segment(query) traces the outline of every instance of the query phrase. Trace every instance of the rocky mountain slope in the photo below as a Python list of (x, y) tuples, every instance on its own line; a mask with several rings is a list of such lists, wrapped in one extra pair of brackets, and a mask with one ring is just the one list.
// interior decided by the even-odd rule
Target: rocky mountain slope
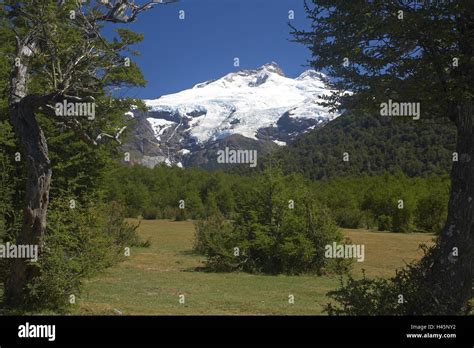
[(321, 96), (331, 93), (324, 82), (325, 76), (312, 70), (306, 71), (296, 78), (287, 78), (276, 63), (272, 62), (254, 70), (246, 70), (230, 73), (219, 79), (200, 83), (189, 89), (152, 100), (144, 100), (149, 108), (148, 112), (133, 111), (137, 122), (132, 139), (124, 148), (134, 153), (134, 158), (140, 158), (140, 163), (151, 167), (161, 162), (183, 166), (191, 166), (195, 165), (212, 168), (216, 167), (216, 151), (225, 146), (235, 149), (256, 150), (261, 157), (273, 149), (291, 142), (299, 135), (324, 125), (339, 115), (317, 104)]

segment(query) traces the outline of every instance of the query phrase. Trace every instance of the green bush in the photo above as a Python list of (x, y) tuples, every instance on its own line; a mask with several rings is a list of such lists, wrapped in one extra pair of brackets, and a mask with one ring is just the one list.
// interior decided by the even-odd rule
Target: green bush
[(123, 259), (125, 247), (146, 246), (147, 242), (141, 241), (136, 233), (136, 226), (124, 223), (124, 212), (116, 203), (106, 204), (90, 202), (87, 206), (69, 209), (67, 200), (55, 200), (50, 206), (47, 236), (42, 241), (44, 248), (36, 265), (39, 271), (38, 275), (28, 286), (29, 293), (28, 300), (24, 305), (30, 311), (52, 310), (57, 311), (66, 311), (70, 295), (79, 296), (81, 292), (81, 286), (84, 280), (109, 267)]
[(179, 213), (180, 209), (179, 209), (176, 207), (166, 207), (163, 211), (163, 218), (166, 219), (176, 219), (176, 217)]
[(176, 214), (175, 216), (175, 220), (178, 221), (186, 221), (188, 219), (188, 215), (185, 209), (178, 209)]
[(374, 229), (377, 225), (376, 219), (375, 218), (371, 212), (367, 211), (363, 211), (362, 214), (362, 226), (365, 228), (370, 229)]
[(404, 208), (402, 209), (398, 209), (394, 210), (394, 212), (392, 216), (392, 224), (390, 230), (394, 232), (410, 232), (414, 229), (411, 222), (412, 218), (412, 209), (408, 206), (404, 206)]
[(369, 315), (399, 315), (403, 313), (402, 308), (399, 303), (396, 291), (394, 291), (394, 285), (390, 280), (384, 279), (367, 279), (363, 271), (363, 279), (356, 280), (350, 275), (345, 283), (341, 277), (340, 284), (340, 288), (334, 291), (329, 291), (328, 296), (334, 301), (325, 305), (325, 311), (330, 315), (348, 315), (352, 316)]
[(359, 228), (363, 225), (364, 219), (364, 213), (360, 209), (356, 208), (342, 208), (336, 208), (331, 211), (337, 223), (340, 227), (347, 228), (352, 228), (354, 229)]
[(205, 219), (195, 222), (195, 239), (194, 250), (205, 255), (206, 255), (206, 266), (215, 271), (229, 271), (242, 269), (242, 265), (245, 260), (244, 256), (240, 252), (239, 244), (241, 239), (234, 233), (234, 229), (232, 223), (226, 220), (220, 213), (216, 214)]
[(143, 210), (142, 217), (146, 220), (155, 220), (160, 218), (161, 216), (160, 211), (158, 208), (154, 207), (147, 207)]
[(447, 218), (447, 196), (439, 192), (432, 192), (423, 197), (418, 201), (415, 213), (415, 222), (417, 227), (425, 231), (437, 233), (443, 228)]
[(433, 263), (440, 258), (438, 246), (429, 247), (421, 246), (425, 256), (419, 261), (408, 264), (405, 268), (397, 270), (394, 277), (387, 279), (369, 279), (364, 275), (362, 279), (356, 280), (350, 276), (345, 282), (341, 277), (341, 284), (339, 288), (329, 292), (328, 297), (333, 301), (325, 305), (325, 311), (330, 315), (424, 315), (458, 315), (470, 313), (472, 306), (465, 307), (462, 312), (453, 312), (451, 308), (455, 308), (457, 294), (451, 289), (439, 286), (431, 282)]
[[(215, 270), (239, 270), (272, 274), (296, 274), (309, 272), (321, 274), (330, 270), (341, 273), (347, 270), (347, 263), (325, 258), (325, 246), (334, 242), (343, 242), (343, 236), (328, 210), (324, 208), (312, 198), (306, 196), (299, 191), (300, 185), (288, 185), (278, 173), (266, 174), (255, 180), (252, 193), (239, 202), (239, 209), (235, 223), (227, 222), (221, 214), (217, 214), (197, 223), (195, 249), (206, 256), (208, 268)], [(288, 197), (296, 203), (295, 207), (290, 209)]]
[(379, 217), (378, 215), (377, 222), (378, 230), (381, 231), (388, 231), (391, 229), (392, 225), (392, 218), (389, 216), (384, 215), (380, 215)]

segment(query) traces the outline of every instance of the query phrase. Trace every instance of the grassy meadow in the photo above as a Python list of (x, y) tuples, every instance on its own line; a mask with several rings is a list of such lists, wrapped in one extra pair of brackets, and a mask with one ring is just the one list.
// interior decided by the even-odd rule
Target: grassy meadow
[[(164, 220), (143, 220), (138, 231), (142, 238), (150, 240), (151, 246), (147, 248), (132, 248), (130, 257), (125, 261), (87, 281), (84, 291), (76, 302), (73, 314), (86, 315), (280, 315), (321, 315), (324, 304), (328, 301), (325, 295), (329, 290), (336, 288), (339, 283), (339, 277), (320, 277), (312, 275), (287, 276), (283, 275), (273, 276), (242, 273), (211, 273), (203, 270), (203, 258), (192, 252), (194, 233), (194, 224), (190, 221), (179, 222)], [(433, 236), (425, 233), (406, 234), (345, 229), (344, 233), (356, 244), (365, 244), (365, 262), (354, 262), (353, 272), (355, 276), (360, 276), (363, 267), (369, 277), (378, 276), (386, 277), (394, 274), (394, 270), (422, 255), (418, 247), (420, 243), (429, 243)], [(295, 303), (290, 305), (287, 297), (294, 294)], [(179, 295), (184, 295), (185, 304), (179, 303)]]

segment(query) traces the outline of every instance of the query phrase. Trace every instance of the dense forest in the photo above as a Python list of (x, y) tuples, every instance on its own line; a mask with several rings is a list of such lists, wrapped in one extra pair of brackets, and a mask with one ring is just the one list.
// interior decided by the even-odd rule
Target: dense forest
[[(379, 175), (387, 172), (392, 174), (400, 171), (411, 177), (444, 174), (448, 173), (452, 165), (456, 142), (455, 127), (446, 121), (420, 120), (414, 122), (402, 118), (398, 119), (360, 113), (345, 113), (338, 118), (321, 129), (315, 130), (300, 137), (287, 147), (281, 149), (273, 155), (273, 160), (281, 163), (286, 173), (299, 172), (311, 179), (323, 179), (337, 176), (366, 174), (373, 175)], [(264, 165), (268, 166), (268, 160), (263, 160)]]
[[(247, 203), (263, 185), (262, 178), (271, 175), (283, 185), (289, 187), (297, 187), (311, 195), (323, 206), (327, 207), (340, 227), (355, 228), (360, 227), (398, 232), (424, 231), (437, 232), (441, 227), (446, 216), (449, 191), (449, 179), (447, 175), (410, 178), (402, 172), (394, 174), (350, 176), (317, 181), (308, 180), (298, 173), (283, 175), (278, 167), (248, 176), (240, 176), (232, 173), (210, 172), (196, 168), (183, 170), (177, 167), (158, 166), (153, 169), (137, 166), (128, 167), (117, 165), (107, 175), (106, 194), (107, 200), (118, 202), (124, 206), (129, 217), (142, 217), (146, 219), (166, 218), (171, 219), (199, 219), (210, 216), (216, 209), (228, 219), (233, 219), (241, 206)], [(298, 202), (294, 195), (288, 194), (287, 200)]]

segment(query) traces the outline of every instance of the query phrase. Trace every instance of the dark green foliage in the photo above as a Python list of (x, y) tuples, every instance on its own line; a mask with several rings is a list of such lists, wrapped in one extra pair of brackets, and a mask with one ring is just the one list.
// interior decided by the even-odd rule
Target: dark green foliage
[(380, 231), (389, 230), (391, 229), (392, 225), (392, 218), (389, 216), (383, 215), (378, 216), (377, 221), (378, 228)]
[(18, 150), (13, 129), (8, 121), (7, 102), (8, 80), (10, 73), (9, 56), (13, 53), (14, 49), (12, 32), (4, 26), (5, 18), (5, 11), (0, 6), (0, 36), (2, 39), (0, 43), (0, 242), (3, 240), (12, 240), (21, 226), (22, 218), (20, 207), (22, 201), (23, 183), (21, 179), (24, 175), (24, 168), (22, 163), (15, 162), (15, 154)]
[(335, 301), (327, 304), (324, 310), (330, 315), (349, 315), (353, 316), (362, 315), (396, 315), (402, 313), (402, 306), (398, 303), (398, 299), (397, 295), (394, 291), (394, 286), (388, 279), (367, 279), (364, 272), (362, 279), (356, 280), (350, 275), (345, 283), (342, 279), (339, 290), (329, 292), (328, 296)]
[[(123, 209), (118, 205), (112, 202), (108, 204), (88, 200), (87, 205), (81, 205), (71, 210), (68, 199), (58, 199), (53, 202), (49, 215), (48, 232), (43, 241), (44, 248), (38, 261), (35, 265), (40, 272), (29, 285), (29, 291), (28, 302), (25, 302), (23, 308), (15, 308), (16, 313), (25, 308), (29, 312), (49, 310), (56, 311), (66, 311), (71, 294), (79, 299), (81, 292), (81, 286), (84, 280), (92, 276), (123, 259), (125, 247), (147, 247), (149, 243), (140, 240), (136, 233), (137, 226), (133, 226), (124, 222)], [(9, 260), (2, 260), (2, 266), (8, 269)], [(4, 281), (8, 274), (3, 272), (0, 281)]]
[(20, 208), (22, 187), (22, 181), (18, 175), (22, 173), (24, 169), (22, 165), (14, 161), (15, 155), (15, 144), (9, 123), (2, 121), (0, 116), (0, 240), (12, 240), (21, 226), (22, 217), (20, 212)]
[[(471, 81), (473, 64), (470, 55), (472, 45), (471, 22), (472, 4), (468, 1), (361, 1), (329, 0), (307, 0), (305, 4), (308, 21), (308, 30), (293, 29), (294, 40), (309, 48), (311, 55), (310, 65), (317, 71), (323, 71), (328, 75), (335, 93), (326, 101), (331, 107), (374, 114), (379, 112), (381, 103), (386, 101), (390, 98), (397, 101), (422, 103), (420, 120), (434, 120), (442, 123), (446, 115), (454, 112), (453, 103), (471, 97), (473, 88)], [(459, 70), (453, 63), (453, 57), (459, 57)], [(350, 94), (338, 93), (350, 89)], [(400, 10), (404, 19), (399, 18)], [(419, 124), (418, 120), (409, 123)], [(466, 30), (458, 30), (459, 26)]]
[[(456, 128), (449, 123), (435, 124), (421, 120), (417, 123), (411, 120), (384, 117), (373, 115), (346, 113), (324, 127), (310, 132), (300, 137), (286, 147), (279, 150), (278, 157), (285, 173), (299, 172), (311, 179), (318, 179), (333, 178), (339, 176), (356, 176), (362, 174), (375, 175), (402, 172), (411, 177), (448, 174), (451, 167), (456, 138)], [(349, 153), (349, 162), (343, 161), (343, 153)], [(261, 162), (265, 168), (269, 166), (268, 159)]]
[[(419, 147), (411, 136), (394, 149), (385, 147), (386, 139), (395, 136), (384, 127), (374, 127), (386, 138), (379, 138), (369, 146), (354, 148), (347, 144), (341, 148), (352, 154), (351, 162), (345, 162), (349, 166), (345, 171), (341, 163), (331, 162), (328, 151), (320, 155), (334, 172), (344, 172), (348, 175), (360, 172), (370, 172), (379, 151), (367, 156), (373, 148), (379, 146), (386, 152), (380, 169), (390, 172), (400, 169), (410, 176), (433, 171), (447, 172), (447, 161), (452, 161), (453, 143), (456, 139), (456, 152), (473, 154), (473, 83), (474, 61), (472, 57), (474, 38), (473, 8), (471, 1), (373, 1), (309, 0), (304, 3), (309, 23), (306, 30), (293, 29), (294, 40), (309, 48), (312, 55), (310, 65), (318, 71), (325, 71), (334, 93), (325, 100), (327, 106), (358, 115), (371, 115), (374, 123), (386, 102), (416, 103), (420, 108), (419, 118), (411, 117), (398, 120), (418, 129), (416, 133), (422, 135), (427, 123), (439, 123), (438, 129), (449, 138), (423, 137)], [(452, 162), (452, 189), (446, 226), (442, 229), (433, 252), (428, 253), (421, 261), (402, 270), (391, 282), (396, 293), (398, 287), (407, 300), (401, 313), (410, 314), (440, 315), (468, 313), (467, 308), (472, 295), (472, 234), (473, 230), (472, 207), (465, 203), (472, 194), (472, 161), (467, 163)], [(391, 225), (391, 229), (399, 231), (409, 230), (414, 209), (418, 206), (415, 221), (427, 228), (434, 228), (419, 221), (442, 210), (446, 203), (438, 204), (431, 199), (425, 199), (426, 193), (417, 197), (418, 203), (405, 196), (408, 191), (405, 187), (402, 195), (407, 199), (408, 210), (394, 211), (391, 194), (381, 201), (375, 196), (366, 207), (379, 212), (379, 225)], [(387, 295), (390, 283), (363, 282), (353, 283), (339, 292), (342, 307), (338, 313), (363, 313), (367, 303), (367, 313), (386, 312), (395, 297)], [(305, 162), (305, 154), (310, 160), (315, 158), (307, 150), (300, 153), (295, 166)], [(323, 169), (308, 170), (314, 178), (327, 176)], [(452, 262), (453, 244), (464, 250)], [(402, 139), (409, 131), (394, 135)], [(358, 295), (373, 292), (372, 296), (365, 298)], [(397, 162), (397, 158), (407, 163), (401, 166)], [(430, 160), (412, 160), (421, 159), (420, 154)], [(394, 123), (391, 116), (387, 122)], [(314, 164), (321, 163), (319, 158)]]
[[(77, 10), (77, 3), (67, 2), (61, 8), (54, 2), (21, 2), (8, 1), (0, 6), (0, 129), (0, 243), (15, 242), (21, 228), (23, 217), (24, 195), (27, 177), (25, 151), (20, 145), (13, 132), (8, 115), (9, 77), (13, 69), (15, 45), (14, 34), (24, 37), (30, 27), (44, 21), (46, 30), (33, 29), (36, 37), (44, 35), (51, 39), (46, 50), (41, 39), (29, 68), (28, 83), (28, 93), (46, 94), (56, 89), (49, 77), (59, 78), (58, 70), (49, 76), (47, 72), (52, 66), (65, 67), (77, 58), (78, 47), (93, 46), (97, 55), (78, 61), (77, 70), (69, 77), (70, 81), (85, 84), (78, 90), (67, 90), (68, 94), (78, 96), (93, 95), (99, 116), (93, 120), (79, 119), (85, 132), (94, 137), (103, 132), (112, 134), (125, 125), (124, 112), (129, 111), (131, 104), (141, 106), (142, 102), (128, 98), (113, 99), (110, 91), (116, 87), (144, 85), (144, 78), (134, 62), (127, 68), (120, 66), (104, 76), (104, 64), (122, 61), (122, 57), (110, 51), (111, 47), (121, 47), (127, 56), (137, 54), (128, 46), (141, 41), (143, 35), (119, 28), (117, 38), (107, 44), (104, 39), (95, 38), (95, 44), (86, 45), (83, 31), (72, 21), (66, 20), (71, 9)], [(29, 285), (29, 298), (23, 305), (32, 311), (64, 309), (70, 294), (79, 295), (81, 282), (96, 272), (119, 261), (125, 246), (148, 246), (148, 242), (139, 241), (135, 228), (124, 223), (124, 213), (121, 206), (103, 197), (106, 172), (118, 156), (118, 143), (111, 141), (96, 147), (89, 147), (59, 121), (38, 111), (35, 116), (47, 139), (50, 160), (52, 164), (53, 178), (49, 194), (50, 204), (47, 219), (48, 230), (43, 242), (45, 247), (37, 266), (40, 274)], [(21, 6), (22, 11), (35, 13), (34, 20), (26, 20), (24, 16), (8, 23), (7, 18), (12, 18), (13, 12), (10, 5)], [(1, 259), (0, 264), (0, 283), (5, 283), (12, 275), (10, 269), (11, 260)], [(99, 71), (104, 80), (90, 77), (91, 72)], [(69, 201), (74, 200), (78, 208), (69, 209)], [(22, 156), (19, 162), (13, 161), (17, 152)], [(6, 17), (6, 9), (12, 12)], [(124, 132), (122, 138), (128, 135)], [(17, 11), (15, 15), (22, 15)]]
[[(244, 191), (240, 187), (250, 184), (251, 178), (241, 178), (236, 175), (225, 174), (218, 172), (208, 172), (198, 169), (188, 169), (184, 170), (176, 167), (158, 166), (153, 169), (137, 166), (127, 167), (115, 164), (108, 172), (107, 189), (105, 194), (106, 198), (120, 202), (127, 208), (127, 217), (143, 216), (145, 218), (162, 218), (182, 220), (203, 218), (218, 209), (226, 218), (230, 218), (235, 211), (237, 192)], [(180, 208), (180, 200), (184, 200), (184, 209)]]
[(160, 218), (160, 212), (157, 208), (153, 207), (145, 207), (143, 210), (142, 217), (146, 220), (154, 220)]
[[(374, 228), (396, 232), (410, 232), (415, 230), (432, 231), (426, 228), (427, 221), (425, 211), (433, 209), (420, 202), (423, 197), (433, 195), (441, 211), (447, 211), (449, 187), (449, 180), (447, 176), (440, 177), (410, 178), (403, 174), (399, 173), (394, 175), (351, 177), (343, 177), (330, 180), (318, 181), (312, 184), (320, 200), (327, 205), (341, 227), (352, 228), (361, 227), (370, 229)], [(446, 218), (446, 214), (441, 214), (435, 219), (441, 224)]]
[(210, 216), (204, 220), (200, 220), (195, 223), (195, 233), (194, 250), (206, 256), (206, 266), (214, 271), (221, 272), (225, 272), (235, 270), (242, 270), (245, 257), (240, 253), (240, 249), (237, 251), (238, 246), (241, 239), (234, 230), (232, 223), (224, 218), (220, 212), (215, 212), (215, 214)]
[[(446, 217), (449, 187), (448, 176), (440, 177), (412, 178), (400, 173), (393, 175), (350, 177), (343, 177), (312, 182), (303, 179), (297, 175), (288, 175), (284, 179), (288, 186), (308, 193), (312, 199), (326, 206), (338, 225), (345, 228), (363, 228), (385, 230), (397, 232), (426, 231), (434, 231), (432, 224), (442, 224)], [(147, 219), (162, 218), (179, 220), (198, 219), (213, 215), (218, 212), (228, 219), (236, 219), (240, 212), (250, 209), (250, 205), (265, 205), (255, 193), (256, 185), (266, 185), (263, 173), (243, 177), (233, 174), (207, 171), (196, 169), (185, 170), (175, 167), (160, 166), (152, 169), (137, 166), (129, 167), (116, 166), (108, 175), (106, 197), (122, 203), (126, 208), (126, 214), (130, 217), (142, 216)], [(184, 199), (185, 209), (179, 209), (179, 201)], [(403, 200), (403, 208), (399, 209), (399, 200)], [(289, 202), (280, 201), (283, 206)], [(428, 196), (430, 201), (424, 204)], [(304, 197), (299, 192), (298, 197)]]
[(437, 233), (442, 229), (446, 221), (447, 213), (447, 207), (446, 203), (448, 196), (447, 190), (443, 191), (438, 190), (434, 191), (434, 189), (418, 200), (415, 215), (416, 225), (421, 229), (427, 231)]
[[(334, 242), (343, 242), (342, 234), (333, 220), (329, 212), (309, 196), (300, 191), (304, 184), (302, 178), (294, 176), (285, 178), (276, 170), (274, 173), (267, 172), (255, 179), (252, 188), (244, 201), (239, 201), (240, 205), (234, 223), (227, 222), (219, 212), (206, 220), (197, 222), (195, 249), (207, 256), (207, 268), (220, 271), (237, 270), (275, 274), (281, 273), (292, 274), (311, 272), (320, 274), (329, 270), (343, 272), (349, 265), (326, 258), (324, 254), (325, 246)], [(291, 201), (296, 202), (293, 208)]]
[(327, 294), (333, 301), (325, 305), (325, 311), (330, 315), (457, 315), (470, 312), (470, 308), (466, 308), (461, 312), (452, 312), (452, 302), (454, 302), (455, 294), (444, 291), (442, 287), (431, 288), (427, 286), (427, 276), (430, 272), (432, 265), (430, 260), (437, 251), (437, 247), (430, 247), (422, 246), (425, 256), (421, 261), (412, 263), (403, 268), (396, 271), (396, 275), (389, 279), (368, 279), (364, 275), (362, 279), (357, 280), (349, 276), (346, 282), (341, 279), (341, 285), (337, 290), (331, 291)]

